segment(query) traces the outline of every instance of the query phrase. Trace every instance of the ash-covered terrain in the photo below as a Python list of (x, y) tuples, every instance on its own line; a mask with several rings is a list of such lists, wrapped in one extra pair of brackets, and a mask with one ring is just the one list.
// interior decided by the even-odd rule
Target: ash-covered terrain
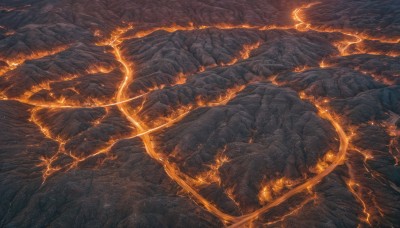
[(396, 0), (267, 0), (169, 0), (0, 0), (0, 227), (349, 227), (400, 227), (400, 1)]

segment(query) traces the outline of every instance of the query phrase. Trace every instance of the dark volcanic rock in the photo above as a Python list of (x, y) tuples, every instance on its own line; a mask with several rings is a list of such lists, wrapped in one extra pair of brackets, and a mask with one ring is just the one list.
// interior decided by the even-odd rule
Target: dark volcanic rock
[(220, 171), (223, 188), (233, 188), (233, 192), (244, 210), (258, 205), (257, 196), (261, 183), (265, 179), (276, 179), (284, 176), (291, 179), (301, 178), (306, 175), (310, 175), (309, 168), (315, 166), (318, 158), (323, 156), (328, 150), (335, 150), (334, 133), (328, 123), (322, 120), (316, 115), (315, 110), (311, 105), (299, 99), (296, 93), (288, 89), (282, 89), (269, 84), (255, 84), (249, 86), (225, 106), (219, 106), (188, 115), (180, 124), (163, 132), (160, 142), (165, 152), (173, 153), (174, 159), (184, 171), (194, 176), (208, 168), (214, 161), (217, 156), (221, 156), (220, 152), (225, 147), (223, 154), (229, 160), (220, 167)]
[(346, 98), (353, 97), (362, 92), (370, 90), (384, 87), (384, 85), (376, 81), (369, 75), (360, 73), (347, 68), (325, 68), (323, 69), (317, 68), (298, 73), (293, 73), (281, 74), (276, 79), (277, 81), (297, 90), (298, 92), (303, 91), (307, 94), (315, 97)]
[(365, 33), (374, 37), (384, 37), (391, 38), (398, 41), (400, 34), (400, 29), (399, 31), (400, 22), (397, 16), (400, 11), (400, 4), (397, 0), (375, 1), (362, 0), (356, 1), (338, 0), (326, 0), (312, 7), (312, 10), (306, 10), (307, 18), (311, 20), (316, 27), (333, 28), (343, 29), (348, 31), (353, 29), (361, 33)]
[(400, 0), (323, 0), (316, 2), (305, 0), (219, 0), (111, 0), (0, 0), (0, 227), (220, 227), (224, 226), (245, 227), (398, 227), (400, 223), (400, 129)]
[(331, 102), (332, 107), (339, 112), (344, 114), (354, 123), (360, 123), (372, 120), (380, 120), (388, 118), (386, 112), (390, 111), (394, 112), (398, 114), (400, 113), (400, 86), (393, 86), (364, 92), (357, 95), (357, 96), (346, 99), (339, 100), (335, 100)]

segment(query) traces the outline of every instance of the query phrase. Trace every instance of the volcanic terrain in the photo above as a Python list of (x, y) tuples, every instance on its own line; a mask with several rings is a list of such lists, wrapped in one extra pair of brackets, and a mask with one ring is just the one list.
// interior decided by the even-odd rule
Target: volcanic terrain
[(76, 0), (0, 0), (0, 227), (310, 227), (400, 227), (400, 0)]

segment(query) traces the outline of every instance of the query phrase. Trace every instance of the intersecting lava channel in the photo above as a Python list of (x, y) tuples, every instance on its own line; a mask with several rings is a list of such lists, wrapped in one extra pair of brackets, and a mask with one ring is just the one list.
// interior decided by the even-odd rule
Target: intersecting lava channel
[[(79, 169), (81, 164), (97, 158), (97, 167), (101, 169), (102, 164), (107, 161), (111, 161), (117, 158), (113, 153), (113, 147), (123, 140), (140, 139), (147, 154), (161, 165), (170, 179), (181, 187), (183, 192), (206, 210), (218, 218), (226, 225), (233, 227), (239, 227), (250, 225), (264, 214), (299, 194), (307, 194), (306, 199), (299, 205), (280, 218), (268, 222), (267, 225), (271, 225), (300, 210), (306, 204), (317, 201), (318, 197), (313, 191), (314, 187), (340, 166), (347, 165), (350, 171), (347, 187), (364, 211), (359, 220), (364, 224), (371, 224), (373, 215), (370, 211), (371, 203), (366, 201), (359, 182), (353, 177), (351, 164), (347, 162), (350, 153), (361, 154), (366, 162), (374, 157), (352, 144), (354, 127), (343, 120), (339, 113), (335, 113), (329, 108), (330, 99), (310, 96), (306, 91), (299, 91), (297, 96), (305, 102), (311, 104), (316, 109), (318, 117), (328, 122), (336, 132), (338, 145), (337, 151), (327, 151), (311, 169), (315, 175), (305, 177), (299, 181), (283, 177), (278, 179), (266, 181), (259, 191), (258, 200), (264, 205), (253, 212), (234, 215), (227, 213), (216, 204), (200, 193), (199, 186), (215, 183), (221, 186), (220, 167), (230, 159), (221, 152), (207, 171), (195, 176), (191, 176), (180, 170), (179, 166), (174, 162), (173, 155), (166, 155), (159, 150), (152, 135), (166, 129), (183, 120), (193, 111), (202, 108), (224, 106), (241, 93), (252, 83), (265, 82), (278, 87), (291, 87), (288, 83), (277, 80), (276, 75), (246, 84), (233, 86), (215, 98), (199, 98), (192, 104), (175, 108), (171, 114), (150, 120), (143, 118), (141, 112), (143, 107), (136, 104), (143, 104), (149, 95), (163, 89), (165, 85), (151, 88), (147, 91), (139, 91), (136, 96), (131, 96), (129, 85), (135, 81), (136, 66), (126, 58), (126, 50), (122, 48), (124, 42), (136, 39), (144, 39), (157, 32), (173, 33), (180, 31), (194, 31), (211, 29), (222, 30), (293, 30), (300, 33), (309, 32), (340, 34), (343, 38), (331, 44), (337, 49), (337, 55), (330, 58), (359, 54), (384, 55), (395, 57), (400, 56), (397, 52), (386, 53), (370, 52), (362, 43), (366, 41), (375, 41), (385, 44), (398, 44), (400, 40), (384, 39), (354, 32), (342, 31), (338, 29), (325, 29), (314, 26), (306, 20), (305, 11), (319, 4), (311, 3), (295, 9), (292, 13), (293, 26), (255, 26), (247, 24), (237, 25), (226, 24), (206, 25), (195, 25), (191, 23), (186, 26), (168, 26), (139, 30), (132, 24), (125, 24), (107, 36), (96, 35), (99, 41), (95, 44), (112, 56), (117, 63), (115, 67), (105, 66), (90, 66), (87, 70), (87, 74), (100, 74), (118, 71), (122, 75), (114, 96), (105, 100), (93, 97), (86, 100), (91, 101), (83, 103), (58, 97), (52, 101), (39, 101), (30, 99), (31, 95), (50, 86), (50, 82), (44, 82), (18, 97), (9, 97), (3, 94), (3, 100), (16, 101), (32, 106), (30, 122), (36, 125), (47, 139), (57, 143), (56, 153), (49, 157), (40, 157), (41, 163), (37, 164), (42, 170), (43, 186), (55, 175), (61, 175), (74, 169)], [(111, 112), (119, 112), (124, 117), (129, 129), (122, 135), (109, 138), (107, 143), (88, 153), (78, 153), (66, 147), (70, 139), (52, 131), (45, 117), (47, 112), (65, 112), (79, 109), (100, 110), (101, 114), (90, 124), (94, 127), (101, 125)], [(185, 84), (188, 77), (216, 67), (229, 67), (247, 60), (262, 44), (262, 40), (248, 44), (244, 44), (230, 61), (211, 66), (202, 66), (195, 72), (188, 74), (180, 74), (175, 82), (171, 83), (169, 87)], [(37, 53), (17, 59), (6, 60), (8, 68), (0, 72), (1, 76), (16, 69), (24, 62), (63, 52), (70, 47), (61, 47), (54, 50)], [(304, 66), (292, 69), (292, 72), (302, 72), (316, 68), (329, 68), (334, 66), (329, 63), (329, 59), (323, 59), (317, 67)], [(235, 192), (227, 188), (225, 194), (240, 207), (240, 203), (236, 202)], [(60, 78), (59, 81), (72, 80), (79, 76), (72, 74)], [(394, 148), (393, 155), (397, 160), (399, 151)], [(58, 162), (65, 158), (68, 162)], [(381, 81), (386, 84), (392, 84), (388, 81)]]

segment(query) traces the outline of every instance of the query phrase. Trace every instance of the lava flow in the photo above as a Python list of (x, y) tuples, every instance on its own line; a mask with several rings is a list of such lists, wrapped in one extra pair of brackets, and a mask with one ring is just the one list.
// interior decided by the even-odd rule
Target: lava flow
[[(150, 135), (144, 133), (151, 132), (138, 118), (128, 111), (129, 107), (125, 103), (121, 102), (125, 99), (126, 87), (133, 78), (133, 71), (131, 65), (122, 57), (123, 55), (119, 46), (123, 40), (116, 34), (109, 43), (113, 48), (116, 59), (121, 63), (124, 68), (124, 79), (119, 88), (117, 95), (117, 103), (119, 109), (137, 130), (137, 135), (141, 138), (147, 152), (150, 157), (162, 164), (169, 177), (181, 186), (184, 190), (188, 192), (210, 212), (218, 217), (225, 222), (234, 222), (233, 227), (241, 226), (257, 217), (271, 208), (278, 205), (298, 193), (315, 185), (323, 178), (332, 172), (337, 166), (342, 164), (345, 158), (346, 153), (349, 141), (348, 137), (345, 133), (340, 124), (323, 108), (316, 104), (317, 109), (318, 108), (320, 117), (329, 121), (336, 130), (340, 139), (340, 145), (338, 154), (332, 164), (315, 176), (304, 183), (292, 189), (280, 197), (271, 202), (266, 206), (259, 209), (247, 215), (236, 218), (221, 211), (201, 195), (188, 183), (182, 178), (182, 175), (176, 166), (168, 161), (168, 158), (157, 152)], [(248, 58), (249, 54), (247, 52), (242, 55)], [(227, 102), (218, 102), (217, 106)], [(121, 34), (128, 30), (121, 30)]]
[(400, 192), (398, 173), (400, 156), (400, 85), (398, 64), (400, 39), (395, 24), (397, 5), (390, 1), (377, 4), (368, 0), (352, 1), (322, 0), (318, 2), (296, 1), (292, 3), (256, 1), (251, 3), (178, 1), (166, 2), (117, 1), (113, 3), (102, 0), (69, 2), (44, 0), (40, 2), (22, 0), (19, 4), (8, 1), (0, 4), (0, 128), (4, 129), (0, 134), (1, 198), (5, 206), (0, 209), (0, 226), (12, 227), (51, 226), (55, 224), (66, 226), (190, 227), (195, 226), (213, 227), (292, 226), (319, 226), (352, 227), (356, 226), (395, 227), (398, 223)]
[(334, 44), (337, 48), (340, 54), (340, 56), (344, 56), (352, 54), (378, 54), (392, 56), (397, 56), (395, 53), (381, 52), (375, 53), (377, 52), (370, 51), (366, 48), (361, 46), (357, 49), (359, 50), (355, 53), (349, 52), (350, 46), (357, 45), (365, 41), (377, 41), (383, 44), (395, 44), (400, 42), (400, 39), (385, 39), (373, 37), (356, 32), (352, 32), (344, 31), (340, 29), (328, 28), (327, 29), (314, 27), (311, 23), (306, 22), (304, 18), (304, 10), (312, 7), (319, 4), (319, 2), (314, 2), (316, 3), (311, 3), (304, 6), (298, 8), (293, 11), (292, 16), (293, 20), (296, 21), (295, 28), (301, 31), (309, 31), (309, 30), (326, 33), (337, 33), (341, 34), (346, 37), (350, 37), (350, 39), (344, 39)]
[[(339, 150), (334, 161), (324, 170), (308, 180), (302, 184), (294, 188), (287, 192), (283, 195), (270, 202), (265, 206), (247, 215), (244, 215), (240, 217), (235, 219), (233, 224), (229, 227), (241, 227), (255, 219), (272, 208), (275, 207), (299, 193), (313, 187), (325, 177), (335, 170), (336, 167), (343, 164), (346, 158), (346, 154), (349, 144), (349, 138), (342, 127), (340, 123), (330, 114), (328, 110), (316, 103), (315, 106), (318, 109), (318, 113), (320, 117), (329, 121), (335, 129), (340, 139), (340, 143)], [(306, 100), (312, 101), (312, 99), (308, 99)]]
[(115, 36), (110, 44), (113, 48), (116, 57), (119, 62), (123, 65), (124, 69), (124, 79), (119, 89), (117, 94), (117, 98), (118, 108), (133, 125), (137, 130), (139, 136), (142, 140), (147, 154), (152, 158), (157, 161), (163, 166), (165, 171), (171, 179), (181, 186), (184, 190), (188, 192), (200, 202), (206, 209), (214, 214), (224, 221), (231, 221), (235, 218), (231, 216), (222, 212), (209, 202), (179, 176), (182, 176), (175, 166), (168, 161), (166, 157), (156, 152), (156, 150), (152, 140), (149, 134), (143, 134), (146, 132), (152, 132), (145, 125), (140, 122), (140, 120), (129, 112), (128, 108), (125, 104), (120, 102), (125, 98), (126, 89), (128, 82), (132, 80), (133, 72), (130, 65), (122, 56), (121, 50), (118, 45), (120, 40), (118, 36)]

